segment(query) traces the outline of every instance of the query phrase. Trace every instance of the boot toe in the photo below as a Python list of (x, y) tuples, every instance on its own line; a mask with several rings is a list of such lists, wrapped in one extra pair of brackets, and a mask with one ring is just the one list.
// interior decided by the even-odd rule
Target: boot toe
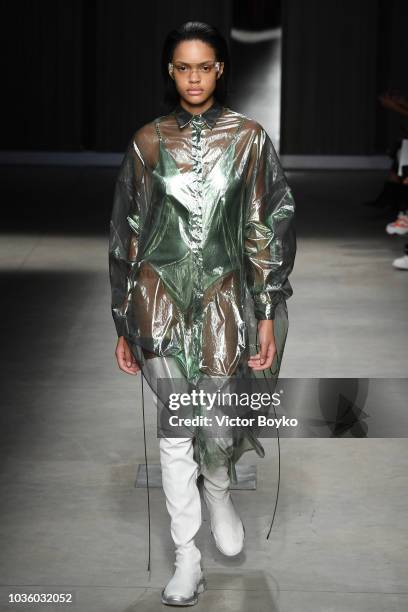
[(177, 588), (172, 588), (168, 586), (163, 589), (161, 595), (161, 599), (162, 603), (169, 605), (180, 606), (188, 606), (195, 605), (198, 601), (198, 595), (204, 591), (206, 587), (206, 580), (203, 575), (198, 582), (195, 591), (190, 595), (183, 595), (179, 593), (181, 589), (177, 590)]
[(220, 552), (226, 556), (236, 556), (243, 550), (245, 538), (245, 528), (241, 520), (240, 524), (240, 528), (235, 528), (232, 532), (230, 525), (219, 531), (214, 531), (210, 526), (210, 529), (213, 535), (216, 546)]

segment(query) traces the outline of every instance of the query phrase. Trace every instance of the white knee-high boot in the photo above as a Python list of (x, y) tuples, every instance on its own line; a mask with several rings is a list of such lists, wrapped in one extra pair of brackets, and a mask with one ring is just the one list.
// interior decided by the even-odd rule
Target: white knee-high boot
[(245, 529), (238, 513), (233, 503), (230, 492), (230, 479), (228, 473), (227, 463), (214, 469), (210, 470), (204, 465), (200, 468), (203, 476), (202, 490), (203, 496), (210, 514), (210, 518), (211, 530), (217, 547), (225, 556), (236, 556), (242, 549), (244, 544), (245, 534)]
[(176, 549), (175, 573), (162, 592), (162, 602), (166, 604), (184, 606), (197, 604), (199, 594), (205, 589), (206, 583), (201, 567), (201, 553), (195, 544), (194, 538), (201, 525), (201, 500), (199, 490), (196, 483), (199, 468), (193, 456), (193, 438), (161, 438), (159, 443), (163, 490), (166, 498), (166, 506), (171, 519), (171, 533)]

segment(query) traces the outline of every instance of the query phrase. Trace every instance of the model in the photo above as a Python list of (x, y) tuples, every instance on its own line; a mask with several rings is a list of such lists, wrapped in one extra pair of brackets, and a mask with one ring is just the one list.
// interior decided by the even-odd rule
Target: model
[[(293, 268), (296, 250), (294, 222), (295, 202), (273, 145), (264, 128), (255, 120), (225, 106), (230, 61), (226, 41), (214, 27), (201, 22), (188, 22), (168, 34), (163, 47), (162, 67), (166, 85), (166, 99), (171, 110), (139, 128), (131, 137), (116, 183), (110, 230), (109, 259), (113, 317), (118, 337), (116, 356), (120, 370), (135, 375), (140, 371), (156, 395), (158, 378), (177, 379), (198, 387), (201, 380), (260, 377), (277, 380), (288, 330), (287, 300), (293, 293), (288, 277)], [(230, 495), (229, 485), (236, 480), (235, 464), (244, 452), (253, 449), (263, 458), (265, 450), (250, 429), (240, 429), (230, 437), (208, 437), (199, 426), (192, 437), (159, 437), (162, 480), (176, 554), (175, 573), (162, 591), (162, 602), (171, 605), (193, 605), (206, 586), (195, 536), (201, 524), (201, 498), (196, 479), (202, 473), (202, 493), (210, 514), (211, 530), (219, 550), (230, 557), (239, 553), (244, 545), (245, 529)]]

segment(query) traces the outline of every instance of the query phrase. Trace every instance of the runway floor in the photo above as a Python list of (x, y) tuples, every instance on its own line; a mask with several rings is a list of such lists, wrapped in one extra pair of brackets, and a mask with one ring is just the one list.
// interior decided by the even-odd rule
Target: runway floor
[[(111, 316), (108, 271), (108, 224), (116, 169), (80, 168), (2, 167), (0, 173), (2, 179), (3, 231), (0, 244), (2, 289), (1, 310), (2, 360), (0, 559), (0, 610), (18, 609), (7, 604), (9, 592), (74, 592), (78, 612), (157, 611), (160, 607), (160, 591), (173, 572), (174, 555), (163, 491), (151, 488), (152, 532), (152, 573), (147, 573), (147, 519), (146, 490), (134, 487), (137, 465), (144, 462), (140, 377), (128, 376), (118, 370), (114, 355), (116, 336)], [(304, 612), (356, 610), (360, 612), (402, 612), (408, 609), (407, 532), (408, 449), (405, 438), (338, 439), (281, 439), (281, 478), (278, 509), (270, 539), (265, 540), (277, 488), (277, 448), (275, 439), (264, 439), (266, 458), (247, 453), (242, 461), (257, 465), (258, 490), (232, 492), (248, 534), (244, 552), (234, 559), (223, 558), (210, 539), (206, 509), (198, 541), (209, 586), (195, 609), (255, 611)], [(370, 209), (361, 203), (378, 194), (386, 173), (373, 171), (286, 172), (297, 204), (298, 252), (291, 280), (295, 295), (288, 302), (290, 326), (281, 376), (289, 377), (356, 377), (405, 378), (407, 371), (407, 273), (392, 268), (391, 261), (403, 253), (404, 238), (386, 235), (384, 227), (394, 216), (390, 211)], [(152, 396), (147, 393), (148, 462), (159, 462)]]

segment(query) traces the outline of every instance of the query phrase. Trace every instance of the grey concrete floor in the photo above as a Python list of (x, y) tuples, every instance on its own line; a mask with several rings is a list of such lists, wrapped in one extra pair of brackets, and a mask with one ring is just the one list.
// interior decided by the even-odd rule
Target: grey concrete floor
[[(174, 557), (163, 490), (151, 489), (152, 546), (151, 575), (147, 571), (147, 517), (146, 490), (134, 487), (137, 465), (144, 462), (140, 377), (128, 376), (118, 370), (114, 356), (116, 337), (111, 317), (107, 262), (107, 226), (115, 169), (28, 169), (21, 180), (21, 168), (1, 169), (6, 214), (0, 247), (2, 290), (1, 310), (2, 360), (0, 559), (0, 610), (29, 609), (7, 604), (10, 592), (74, 592), (74, 609), (81, 612), (152, 611), (166, 608), (160, 604), (160, 591), (172, 574)], [(405, 438), (281, 439), (281, 477), (278, 508), (270, 539), (265, 540), (274, 505), (277, 481), (277, 445), (274, 439), (263, 439), (265, 459), (249, 453), (242, 460), (258, 467), (258, 490), (232, 493), (247, 528), (246, 550), (234, 559), (223, 558), (210, 539), (206, 509), (198, 540), (209, 585), (195, 609), (296, 612), (339, 612), (347, 609), (362, 612), (402, 612), (408, 610), (407, 532), (408, 448)], [(291, 377), (406, 377), (408, 323), (406, 313), (408, 274), (391, 268), (391, 260), (401, 254), (404, 240), (384, 234), (384, 227), (393, 214), (362, 207), (361, 202), (375, 195), (385, 176), (374, 172), (288, 172), (297, 203), (298, 254), (292, 280), (294, 294), (288, 303), (290, 328), (281, 375)], [(159, 462), (152, 398), (145, 385), (149, 463)], [(52, 610), (52, 605), (36, 605), (33, 610)]]

